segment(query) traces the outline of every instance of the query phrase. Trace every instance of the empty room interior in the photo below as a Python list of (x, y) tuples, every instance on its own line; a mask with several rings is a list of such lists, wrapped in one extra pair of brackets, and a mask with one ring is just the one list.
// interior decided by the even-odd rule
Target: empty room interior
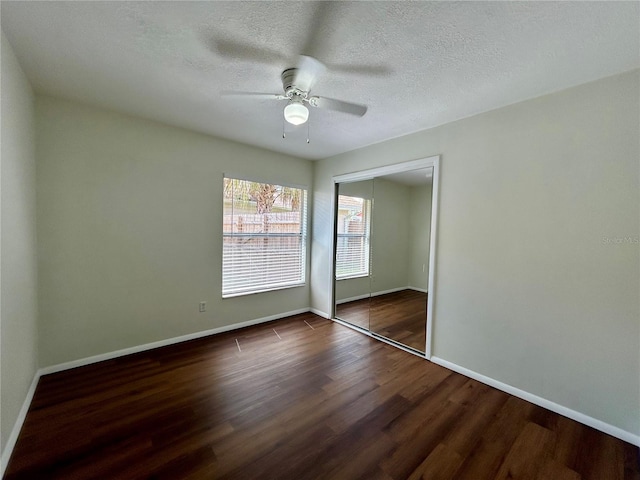
[(1, 78), (0, 477), (8, 479), (429, 479), (640, 479), (640, 2), (173, 2), (1, 1)]

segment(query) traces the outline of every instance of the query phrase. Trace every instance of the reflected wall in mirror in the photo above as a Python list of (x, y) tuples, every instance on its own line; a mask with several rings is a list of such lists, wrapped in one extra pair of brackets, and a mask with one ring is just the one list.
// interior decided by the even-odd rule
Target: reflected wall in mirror
[(370, 241), (373, 188), (373, 180), (366, 180), (357, 182), (338, 184), (338, 190), (336, 216), (335, 289), (335, 317), (364, 329), (369, 330), (370, 266)]
[(427, 333), (433, 186), (434, 166), (414, 168), (390, 174), (380, 173), (364, 180), (337, 183), (334, 293), (335, 297), (335, 317), (350, 324), (424, 354), (427, 353)]
[(371, 239), (371, 293), (369, 323), (371, 332), (424, 353), (426, 344), (429, 256), (433, 167), (374, 178), (374, 208)]

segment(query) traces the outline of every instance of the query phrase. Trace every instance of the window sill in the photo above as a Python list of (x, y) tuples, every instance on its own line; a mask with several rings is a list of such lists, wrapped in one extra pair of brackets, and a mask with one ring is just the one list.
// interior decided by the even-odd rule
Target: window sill
[(339, 281), (353, 279), (369, 277), (369, 274), (367, 273), (365, 274), (359, 274), (347, 276), (340, 277), (336, 277), (336, 280)]
[(232, 293), (222, 294), (222, 298), (224, 299), (237, 297), (255, 294), (264, 293), (280, 290), (299, 287), (306, 286), (306, 283), (299, 283), (295, 284), (290, 284), (276, 287), (264, 288), (259, 290), (255, 290), (239, 292)]

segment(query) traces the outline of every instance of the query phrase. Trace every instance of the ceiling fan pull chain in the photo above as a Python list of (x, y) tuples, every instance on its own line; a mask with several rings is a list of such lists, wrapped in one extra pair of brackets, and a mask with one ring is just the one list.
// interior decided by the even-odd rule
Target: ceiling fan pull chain
[(311, 135), (309, 135), (310, 127), (310, 122), (307, 122), (307, 136), (306, 143), (309, 144), (310, 142), (309, 136)]
[(282, 138), (284, 139), (286, 138), (285, 129), (285, 120), (283, 116), (282, 125), (283, 129)]

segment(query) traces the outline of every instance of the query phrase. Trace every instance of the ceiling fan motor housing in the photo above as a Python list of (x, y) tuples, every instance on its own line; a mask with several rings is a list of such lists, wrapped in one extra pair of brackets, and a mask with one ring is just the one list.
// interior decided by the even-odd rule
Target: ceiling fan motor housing
[(301, 96), (305, 98), (308, 92), (305, 92), (296, 87), (294, 83), (298, 68), (290, 68), (282, 71), (281, 77), (283, 84), (283, 88), (286, 96), (290, 98), (295, 95)]

